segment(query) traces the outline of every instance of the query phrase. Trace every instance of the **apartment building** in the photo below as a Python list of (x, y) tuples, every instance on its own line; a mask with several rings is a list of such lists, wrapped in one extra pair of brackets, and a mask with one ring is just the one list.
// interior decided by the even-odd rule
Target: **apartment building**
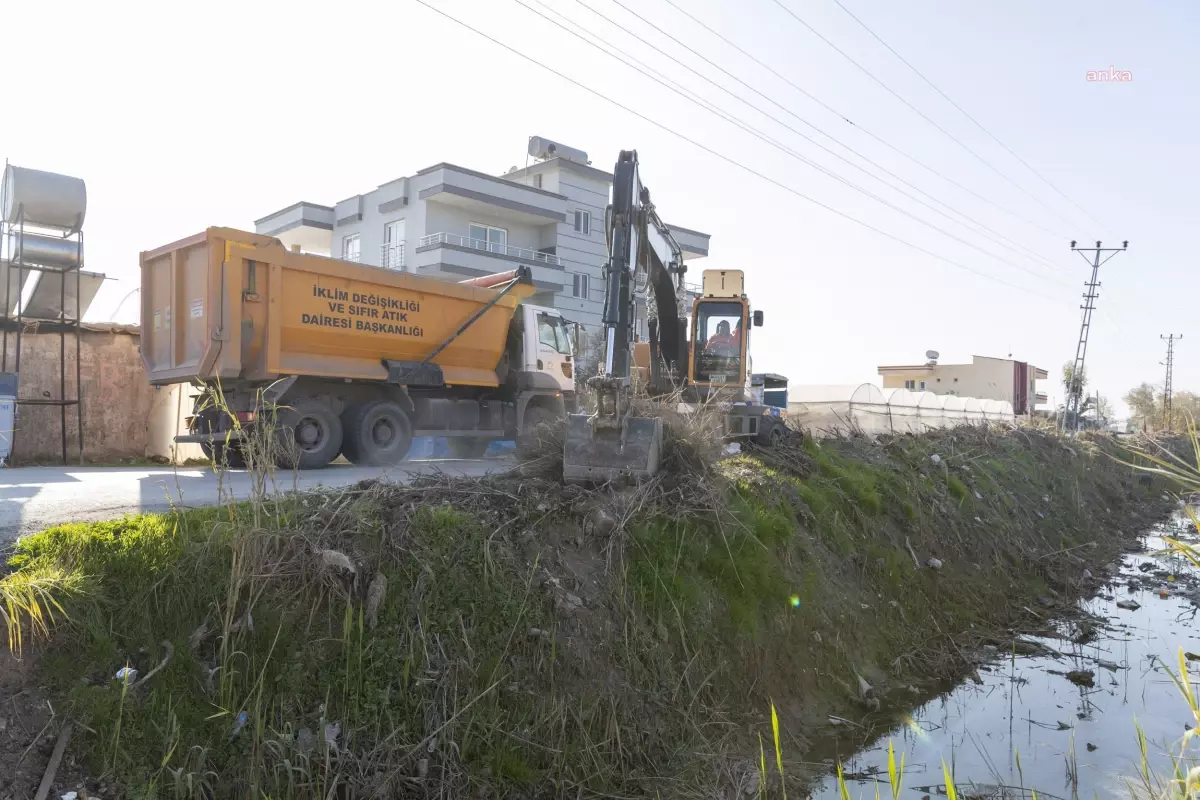
[(1037, 391), (1036, 381), (1048, 379), (1047, 371), (1024, 362), (993, 357), (973, 356), (971, 364), (939, 364), (934, 360), (915, 365), (878, 366), (878, 373), (882, 378), (882, 389), (902, 388), (914, 391), (927, 391), (937, 394), (950, 394), (969, 397), (1007, 401), (1011, 403), (1016, 414), (1031, 414), (1037, 405), (1047, 403), (1047, 396)]
[[(290, 247), (454, 282), (529, 265), (538, 291), (530, 301), (558, 309), (592, 333), (600, 329), (604, 289), (601, 273), (607, 258), (603, 217), (611, 190), (612, 174), (589, 165), (583, 153), (534, 136), (530, 141), (534, 164), (496, 176), (447, 163), (439, 163), (328, 206), (301, 201), (255, 221), (256, 232), (277, 237)], [(672, 227), (687, 259), (707, 256), (710, 236), (691, 229)], [(645, 336), (644, 297), (638, 312), (639, 331)]]

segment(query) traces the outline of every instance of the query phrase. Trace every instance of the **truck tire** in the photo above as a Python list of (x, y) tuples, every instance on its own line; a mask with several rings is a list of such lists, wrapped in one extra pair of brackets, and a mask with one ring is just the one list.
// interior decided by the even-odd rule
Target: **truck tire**
[(402, 462), (407, 455), (412, 443), (412, 427), (408, 416), (398, 404), (388, 400), (376, 400), (348, 408), (342, 415), (342, 425), (344, 432), (342, 443), (342, 454), (353, 464), (365, 466), (386, 466)]
[(488, 449), (492, 440), (474, 437), (447, 437), (446, 440), (449, 451), (454, 458), (465, 459), (479, 459), (483, 457)]
[(545, 425), (551, 427), (559, 421), (558, 415), (543, 406), (535, 406), (526, 409), (523, 421), (523, 428), (518, 437), (517, 444), (518, 454), (522, 457), (527, 458), (537, 456), (541, 447), (541, 440), (546, 431), (539, 431), (539, 426)]
[(772, 424), (761, 430), (757, 437), (757, 443), (761, 446), (771, 448), (780, 446), (784, 439), (786, 433), (782, 424)]
[(284, 469), (318, 469), (327, 465), (336, 458), (342, 448), (343, 438), (343, 426), (340, 418), (326, 403), (312, 399), (300, 399), (291, 405), (279, 409), (277, 419), (277, 446), (279, 450), (275, 456), (277, 466)]
[[(215, 468), (225, 467), (235, 469), (244, 469), (246, 465), (246, 458), (239, 442), (231, 442), (215, 441), (210, 443), (201, 443), (200, 446), (204, 456), (210, 460)], [(221, 434), (219, 423), (221, 413), (220, 409), (210, 407), (200, 412), (197, 416), (192, 432), (199, 434)]]

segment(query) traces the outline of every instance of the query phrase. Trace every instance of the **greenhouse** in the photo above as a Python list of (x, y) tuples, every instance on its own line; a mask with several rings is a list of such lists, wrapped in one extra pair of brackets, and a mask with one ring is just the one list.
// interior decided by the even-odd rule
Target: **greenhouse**
[(919, 433), (932, 429), (993, 423), (1013, 423), (1015, 418), (1011, 402), (903, 389), (881, 389), (873, 384), (865, 383), (858, 385), (801, 386), (792, 384), (789, 388), (788, 414), (791, 422), (815, 436), (829, 436), (859, 433), (873, 436), (894, 433)]

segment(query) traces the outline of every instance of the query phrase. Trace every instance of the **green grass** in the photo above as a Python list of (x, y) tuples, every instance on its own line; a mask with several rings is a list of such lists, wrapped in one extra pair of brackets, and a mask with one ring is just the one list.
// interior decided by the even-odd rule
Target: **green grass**
[[(697, 514), (660, 505), (634, 516), (624, 534), (597, 542), (581, 526), (592, 499), (564, 491), (551, 501), (517, 477), (495, 483), (496, 507), (476, 502), (482, 490), (469, 482), (450, 504), (418, 490), (364, 489), (52, 529), (20, 540), (0, 588), (25, 642), (54, 633), (40, 653), (40, 674), (57, 692), (63, 712), (83, 724), (76, 743), (90, 770), (127, 788), (128, 797), (324, 797), (350, 786), (365, 794), (415, 790), (419, 763), (450, 794), (546, 792), (699, 797), (712, 788), (711, 752), (767, 765), (758, 737), (772, 736), (778, 761), (813, 715), (862, 716), (853, 674), (879, 683), (948, 669), (954, 651), (938, 652), (937, 643), (993, 625), (1014, 625), (1056, 569), (1078, 572), (1075, 561), (1031, 558), (1104, 530), (1108, 546), (1129, 504), (1160, 491), (1136, 485), (1126, 468), (1096, 456), (1067, 458), (1056, 444), (1000, 436), (982, 461), (980, 439), (906, 439), (887, 449), (858, 441), (805, 443), (803, 469), (753, 453), (728, 461), (724, 512)], [(166, 641), (175, 655), (143, 685), (127, 686), (111, 678), (125, 664), (145, 675), (162, 660)], [(357, 579), (320, 568), (325, 548), (351, 556)], [(372, 629), (366, 599), (378, 574), (386, 580), (386, 596)], [(934, 553), (946, 563), (940, 571), (913, 567)], [(1031, 513), (1035, 505), (1055, 515), (1053, 530)], [(340, 726), (336, 746), (323, 742), (326, 724)], [(1087, 498), (1117, 496), (1112, 513)], [(761, 724), (768, 707), (780, 726), (768, 733)], [(1042, 503), (1049, 486), (1076, 487)]]

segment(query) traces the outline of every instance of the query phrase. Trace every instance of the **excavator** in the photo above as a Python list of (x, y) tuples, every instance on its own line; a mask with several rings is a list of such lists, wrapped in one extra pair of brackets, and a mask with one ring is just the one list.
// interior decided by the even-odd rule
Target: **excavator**
[[(770, 447), (783, 439), (786, 429), (782, 410), (755, 400), (750, 388), (749, 328), (763, 326), (763, 312), (751, 310), (741, 270), (703, 270), (701, 292), (688, 309), (683, 253), (667, 225), (663, 223), (640, 176), (637, 151), (622, 151), (615, 166), (611, 201), (604, 218), (609, 259), (603, 272), (606, 290), (602, 319), (606, 336), (600, 373), (587, 380), (589, 411), (568, 415), (564, 443), (564, 479), (570, 483), (595, 483), (652, 477), (658, 470), (662, 454), (663, 424), (661, 417), (639, 415), (633, 402), (635, 374), (640, 376), (649, 397), (678, 397), (685, 408), (714, 403), (722, 415), (723, 435), (731, 441), (750, 440)], [(647, 342), (637, 341), (635, 308), (643, 288), (647, 290)]]

